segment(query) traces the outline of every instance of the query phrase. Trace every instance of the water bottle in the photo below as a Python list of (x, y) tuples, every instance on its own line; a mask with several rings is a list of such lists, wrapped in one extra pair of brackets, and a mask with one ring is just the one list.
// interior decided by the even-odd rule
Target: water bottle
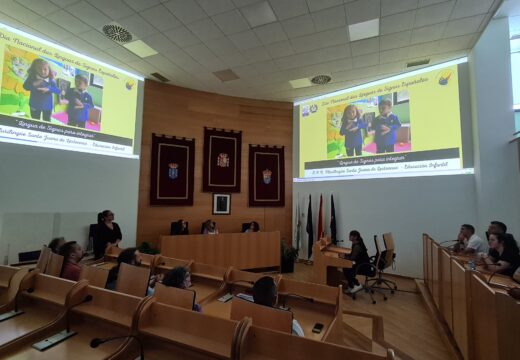
[(474, 260), (470, 260), (468, 263), (468, 268), (471, 270), (476, 270), (476, 265)]

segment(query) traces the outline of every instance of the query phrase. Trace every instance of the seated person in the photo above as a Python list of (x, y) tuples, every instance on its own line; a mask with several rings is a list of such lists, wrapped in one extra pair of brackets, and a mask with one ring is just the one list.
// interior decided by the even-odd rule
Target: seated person
[(215, 222), (211, 220), (206, 220), (203, 225), (202, 234), (218, 234), (219, 232)]
[(60, 277), (66, 279), (74, 281), (78, 281), (80, 276), (81, 268), (79, 264), (83, 256), (83, 250), (81, 246), (74, 241), (70, 241), (62, 245), (59, 250), (59, 255), (63, 256), (64, 258)]
[(470, 254), (487, 253), (489, 249), (488, 243), (475, 234), (475, 229), (472, 225), (468, 224), (463, 224), (461, 227), (460, 232), (458, 236), (458, 250), (465, 254)]
[(505, 234), (497, 234), (491, 233), (489, 236), (489, 245), (490, 249), (488, 254), (482, 254), (481, 257), (484, 263), (484, 268), (494, 272), (509, 276), (513, 276), (514, 272), (520, 265), (520, 255), (518, 246), (514, 238)]
[(253, 222), (250, 222), (249, 226), (245, 231), (245, 233), (253, 232), (257, 232), (260, 231), (258, 222), (255, 221), (251, 221)]
[(48, 247), (53, 253), (58, 254), (59, 252), (59, 248), (65, 244), (66, 242), (64, 237), (56, 237), (58, 238), (54, 238), (49, 244)]
[(176, 222), (172, 223), (171, 228), (171, 235), (189, 235), (188, 224), (187, 222), (181, 219)]
[(345, 258), (352, 261), (352, 268), (344, 268), (343, 271), (348, 284), (348, 288), (344, 289), (344, 293), (355, 293), (361, 290), (363, 287), (359, 282), (356, 277), (356, 269), (362, 264), (370, 263), (368, 252), (363, 240), (360, 234), (357, 230), (352, 230), (349, 235), (349, 239), (352, 243), (351, 253), (345, 256)]
[[(191, 276), (189, 272), (186, 268), (182, 266), (178, 266), (168, 271), (164, 276), (162, 280), (163, 285), (177, 288), (182, 289), (187, 289), (192, 286), (191, 280)], [(202, 312), (202, 309), (200, 305), (195, 303), (193, 307), (193, 311)]]
[[(253, 299), (255, 304), (263, 305), (270, 307), (274, 307), (277, 300), (277, 288), (273, 278), (268, 276), (264, 276), (256, 281), (253, 286)], [(297, 321), (297, 320), (293, 319), (292, 328), (292, 334), (304, 337), (303, 329)]]
[[(140, 254), (136, 247), (131, 247), (123, 250), (118, 256), (117, 261), (118, 265), (110, 270), (108, 276), (106, 288), (110, 290), (114, 290), (116, 289), (118, 273), (119, 272), (120, 264), (123, 263), (135, 266), (140, 266), (141, 262)], [(156, 281), (160, 280), (160, 276), (156, 275), (152, 275), (150, 278), (146, 296), (153, 294), (153, 289), (155, 285)]]
[(496, 221), (491, 221), (488, 227), (488, 230), (486, 234), (488, 235), (488, 241), (489, 239), (489, 235), (492, 234), (505, 234), (507, 231), (507, 226), (502, 222), (498, 221), (494, 220)]

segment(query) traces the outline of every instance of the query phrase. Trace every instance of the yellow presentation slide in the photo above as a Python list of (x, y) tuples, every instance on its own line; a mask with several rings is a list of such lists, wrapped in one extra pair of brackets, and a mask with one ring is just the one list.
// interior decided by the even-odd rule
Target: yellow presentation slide
[(299, 178), (311, 178), (342, 177), (396, 173), (438, 172), (462, 169), (462, 153), (458, 75), (457, 63), (407, 75), (401, 75), (385, 81), (380, 81), (302, 102), (296, 108), (299, 112), (300, 150)]
[(134, 144), (139, 77), (89, 59), (73, 52), (23, 33), (0, 23), (0, 57), (2, 68), (0, 79), (0, 141), (100, 154), (127, 157), (134, 157)]

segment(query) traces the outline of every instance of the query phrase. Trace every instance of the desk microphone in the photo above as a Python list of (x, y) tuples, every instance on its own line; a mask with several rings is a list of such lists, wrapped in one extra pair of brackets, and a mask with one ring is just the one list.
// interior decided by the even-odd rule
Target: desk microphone
[(120, 339), (126, 339), (131, 338), (135, 339), (138, 343), (140, 351), (140, 360), (144, 360), (144, 349), (141, 341), (137, 336), (129, 334), (129, 335), (118, 336), (105, 338), (93, 338), (90, 343), (90, 347), (92, 348), (96, 348), (100, 345), (104, 343)]

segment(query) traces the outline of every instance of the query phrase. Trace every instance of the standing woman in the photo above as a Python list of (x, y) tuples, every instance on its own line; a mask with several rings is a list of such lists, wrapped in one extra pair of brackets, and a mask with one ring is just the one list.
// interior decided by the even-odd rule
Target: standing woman
[(107, 245), (117, 246), (121, 242), (122, 238), (122, 234), (119, 226), (117, 223), (113, 222), (114, 218), (114, 213), (109, 210), (105, 210), (98, 214), (98, 221), (97, 230), (94, 239), (94, 251), (95, 259), (98, 259), (104, 256)]

